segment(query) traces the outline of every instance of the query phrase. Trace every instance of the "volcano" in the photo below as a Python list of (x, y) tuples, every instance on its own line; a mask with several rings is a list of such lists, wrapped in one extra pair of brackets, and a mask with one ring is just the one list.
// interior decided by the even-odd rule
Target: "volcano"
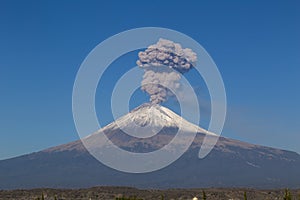
[[(300, 187), (300, 155), (294, 152), (256, 145), (222, 137), (221, 136), (212, 151), (203, 159), (198, 158), (199, 150), (205, 136), (216, 137), (216, 135), (184, 119), (169, 109), (159, 105), (144, 104), (115, 121), (83, 139), (30, 154), (0, 161), (0, 189), (33, 188), (41, 187), (62, 188), (77, 188), (90, 187), (98, 185), (123, 186), (130, 186), (142, 188), (158, 188), (237, 187), (271, 188), (288, 187), (292, 188)], [(179, 129), (186, 134), (195, 132), (196, 136), (188, 149), (180, 158), (170, 165), (162, 169), (153, 172), (136, 174), (117, 171), (104, 165), (92, 156), (86, 149), (83, 143), (93, 149), (98, 147), (97, 139), (105, 134), (112, 143), (126, 151), (142, 153), (155, 151), (170, 143)]]

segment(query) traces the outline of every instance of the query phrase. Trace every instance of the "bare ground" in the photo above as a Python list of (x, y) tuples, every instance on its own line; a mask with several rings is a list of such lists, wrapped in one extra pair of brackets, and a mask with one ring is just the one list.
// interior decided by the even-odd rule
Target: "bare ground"
[[(114, 200), (118, 197), (136, 197), (137, 199), (150, 200), (161, 200), (163, 195), (165, 200), (174, 199), (191, 199), (197, 196), (199, 200), (202, 199), (202, 192), (205, 191), (208, 200), (243, 200), (245, 191), (247, 194), (248, 200), (283, 200), (284, 193), (284, 189), (272, 190), (263, 190), (240, 188), (216, 188), (194, 189), (170, 189), (162, 190), (140, 189), (125, 187), (92, 187), (94, 188), (82, 189), (49, 189), (45, 188), (25, 190), (4, 190), (0, 191), (0, 200), (34, 200), (40, 198), (40, 200), (43, 193), (45, 200), (54, 200), (56, 196), (58, 200), (100, 200)], [(300, 189), (296, 190), (290, 190), (294, 200), (300, 200)]]

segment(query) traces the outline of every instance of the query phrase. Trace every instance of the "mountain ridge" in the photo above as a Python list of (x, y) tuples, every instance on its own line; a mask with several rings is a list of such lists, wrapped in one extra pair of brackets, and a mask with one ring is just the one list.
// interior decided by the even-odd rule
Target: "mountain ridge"
[[(37, 152), (5, 160), (0, 161), (0, 189), (33, 188), (39, 187), (70, 188), (91, 187), (96, 185), (129, 186), (143, 188), (163, 188), (218, 187), (240, 187), (273, 188), (288, 187), (293, 188), (300, 187), (300, 155), (295, 152), (256, 145), (224, 137), (220, 137), (217, 143), (211, 152), (203, 159), (198, 159), (198, 153), (205, 136), (216, 137), (213, 135), (207, 135), (201, 128), (197, 130), (196, 137), (188, 150), (180, 158), (170, 165), (157, 171), (141, 174), (133, 174), (116, 171), (104, 165), (94, 158), (85, 148), (81, 140), (76, 141), (53, 147)], [(93, 140), (93, 136), (100, 136), (104, 134), (115, 144), (125, 150), (135, 152), (150, 152), (158, 149), (169, 143), (176, 133), (178, 127), (168, 124), (169, 126), (161, 128), (157, 134), (153, 136), (139, 138), (129, 135), (121, 129), (115, 128), (115, 121), (86, 138)], [(126, 128), (129, 123), (137, 123), (128, 114), (129, 118), (125, 117)], [(144, 106), (130, 112), (135, 113), (143, 108), (149, 109), (149, 106)], [(145, 120), (151, 124), (151, 115), (148, 113)], [(192, 127), (196, 125), (187, 124)], [(154, 112), (158, 112), (155, 107)], [(184, 130), (192, 130), (188, 128)]]

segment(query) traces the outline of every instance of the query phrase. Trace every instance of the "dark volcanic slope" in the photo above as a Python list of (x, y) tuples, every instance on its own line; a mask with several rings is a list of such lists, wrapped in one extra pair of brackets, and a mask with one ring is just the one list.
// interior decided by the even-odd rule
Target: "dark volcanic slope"
[[(300, 157), (297, 153), (249, 144), (225, 138), (220, 138), (217, 144), (211, 153), (205, 159), (198, 159), (198, 154), (199, 148), (203, 139), (203, 134), (199, 134), (190, 148), (183, 156), (171, 165), (158, 171), (144, 174), (131, 174), (119, 172), (107, 167), (100, 163), (87, 152), (79, 141), (48, 149), (47, 150), (22, 156), (16, 158), (0, 161), (0, 189), (49, 187), (54, 188), (74, 188), (89, 187), (97, 185), (107, 185), (130, 186), (146, 188), (181, 188), (189, 187), (193, 188), (200, 187), (254, 187), (258, 188), (291, 187), (300, 187)], [(118, 133), (111, 133), (110, 137), (115, 142), (127, 149), (136, 150), (143, 148), (147, 149), (159, 146), (158, 141), (162, 142), (170, 140), (173, 136), (170, 134), (161, 134), (159, 140), (154, 138), (143, 143), (137, 140), (123, 142), (124, 138), (115, 135)], [(167, 133), (168, 129), (162, 132)]]
[[(87, 152), (80, 141), (59, 146), (35, 153), (11, 159), (0, 161), (0, 188), (34, 188), (38, 187), (69, 188), (89, 187), (97, 185), (112, 185), (154, 188), (211, 187), (258, 187), (263, 188), (286, 187), (300, 187), (300, 157), (297, 153), (259, 146), (224, 138), (220, 138), (217, 144), (211, 153), (203, 159), (198, 159), (198, 151), (206, 134), (212, 137), (215, 135), (185, 120), (167, 108), (158, 105), (144, 104), (100, 130), (85, 139), (85, 143), (95, 149), (99, 148), (99, 138), (106, 134), (114, 144), (124, 149), (135, 152), (149, 152), (160, 148), (170, 142), (181, 125), (184, 135), (194, 131), (198, 133), (190, 149), (179, 159), (168, 167), (154, 172), (142, 174), (135, 174), (123, 173), (104, 166)], [(143, 139), (129, 136), (122, 131), (124, 127), (132, 133), (136, 132), (139, 136), (146, 133), (145, 129), (140, 129), (135, 126), (142, 127), (152, 125), (146, 130), (151, 132), (158, 127), (164, 127), (157, 135)]]

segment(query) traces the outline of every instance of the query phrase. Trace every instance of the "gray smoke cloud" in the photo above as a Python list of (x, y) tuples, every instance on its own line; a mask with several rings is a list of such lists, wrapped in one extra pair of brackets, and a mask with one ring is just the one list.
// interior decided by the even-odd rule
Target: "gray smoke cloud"
[(150, 96), (150, 102), (154, 104), (158, 104), (162, 102), (167, 100), (168, 96), (172, 96), (171, 90), (175, 91), (180, 88), (180, 81), (182, 74), (190, 70), (195, 64), (197, 60), (197, 56), (195, 52), (188, 48), (182, 48), (181, 45), (172, 41), (164, 39), (160, 39), (156, 44), (151, 45), (144, 51), (139, 52), (138, 56), (139, 58), (136, 63), (140, 67), (144, 69), (144, 74), (142, 82), (142, 90), (147, 92)]

